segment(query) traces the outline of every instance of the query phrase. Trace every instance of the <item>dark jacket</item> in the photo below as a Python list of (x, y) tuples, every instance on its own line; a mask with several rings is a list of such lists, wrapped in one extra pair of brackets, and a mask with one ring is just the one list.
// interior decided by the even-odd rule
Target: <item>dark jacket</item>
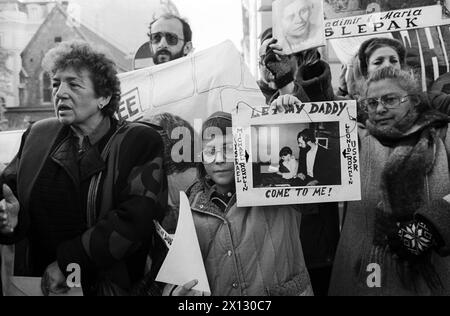
[[(319, 145), (315, 159), (313, 170), (314, 176), (314, 180), (318, 181), (320, 185), (341, 185), (340, 181), (339, 166), (335, 166), (336, 162), (339, 162), (339, 157), (335, 157), (331, 154), (329, 150)], [(298, 173), (302, 173), (307, 177), (307, 155), (308, 151), (304, 150), (300, 150), (299, 165)]]
[[(16, 253), (16, 267), (15, 274), (23, 272), (27, 275), (40, 276), (44, 265), (56, 261), (64, 274), (69, 263), (77, 263), (81, 266), (83, 289), (89, 294), (98, 294), (92, 292), (97, 284), (104, 281), (112, 282), (122, 290), (127, 291), (131, 289), (132, 285), (143, 277), (147, 255), (154, 237), (153, 219), (162, 220), (167, 200), (167, 183), (162, 169), (163, 145), (160, 135), (151, 127), (141, 124), (112, 122), (110, 131), (104, 136), (97, 146), (92, 146), (77, 163), (75, 159), (70, 137), (71, 133), (70, 127), (64, 126), (54, 118), (36, 123), (24, 134), (18, 155), (2, 174), (1, 181), (8, 183), (15, 193), (21, 205), (19, 216), (19, 224), (13, 236), (0, 236), (0, 244), (12, 244), (29, 237), (29, 249), (34, 256), (27, 262)], [(40, 254), (35, 252), (36, 246), (43, 251), (45, 246), (56, 248), (46, 254), (48, 262), (37, 262)], [(64, 202), (68, 203), (61, 213), (65, 212), (71, 218), (58, 218), (58, 213), (51, 208)], [(48, 230), (42, 230), (43, 218), (47, 218)], [(60, 182), (48, 186), (48, 181), (55, 178)], [(49, 193), (41, 190), (41, 184), (47, 184)], [(74, 191), (61, 192), (61, 187), (74, 189)], [(48, 199), (46, 205), (41, 203), (44, 194)], [(42, 265), (41, 269), (36, 269), (35, 263)], [(57, 242), (52, 242), (52, 236), (56, 236)], [(23, 271), (16, 270), (22, 264)], [(111, 148), (107, 155), (105, 148)], [(41, 239), (48, 241), (40, 244)]]

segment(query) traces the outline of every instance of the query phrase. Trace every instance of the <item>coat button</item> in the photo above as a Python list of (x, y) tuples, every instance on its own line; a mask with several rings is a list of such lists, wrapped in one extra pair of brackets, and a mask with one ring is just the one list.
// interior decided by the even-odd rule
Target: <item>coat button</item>
[(238, 283), (233, 283), (232, 286), (235, 290), (236, 289), (239, 287)]
[(232, 256), (232, 252), (230, 249), (227, 253), (228, 257), (231, 257)]
[(204, 208), (204, 205), (199, 205), (199, 208), (202, 209)]

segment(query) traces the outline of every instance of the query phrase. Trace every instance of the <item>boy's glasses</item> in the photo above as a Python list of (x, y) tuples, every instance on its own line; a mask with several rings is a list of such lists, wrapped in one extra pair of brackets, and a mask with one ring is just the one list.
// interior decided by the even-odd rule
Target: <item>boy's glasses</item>
[(215, 162), (217, 157), (217, 154), (220, 153), (225, 157), (226, 162), (230, 162), (234, 161), (235, 156), (234, 153), (234, 145), (232, 144), (225, 144), (227, 145), (223, 145), (223, 146), (222, 150), (221, 150), (215, 146), (207, 147), (202, 150), (203, 161), (208, 164), (211, 164)]
[(362, 100), (359, 102), (363, 109), (371, 111), (375, 111), (379, 105), (380, 104), (386, 108), (387, 109), (393, 109), (397, 108), (400, 104), (407, 102), (411, 97), (417, 97), (417, 95), (411, 95), (401, 96), (389, 94), (383, 96), (379, 98), (369, 98)]
[(177, 45), (180, 40), (184, 41), (184, 39), (180, 38), (176, 34), (168, 32), (156, 32), (158, 33), (154, 33), (150, 34), (150, 42), (153, 44), (159, 44), (164, 36), (168, 45), (173, 46)]

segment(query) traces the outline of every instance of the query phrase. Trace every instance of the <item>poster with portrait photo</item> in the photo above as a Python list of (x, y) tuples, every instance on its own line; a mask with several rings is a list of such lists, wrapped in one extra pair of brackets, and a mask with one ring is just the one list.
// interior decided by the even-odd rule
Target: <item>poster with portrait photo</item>
[(314, 0), (277, 0), (273, 2), (273, 25), (274, 37), (276, 38), (286, 54), (290, 54), (318, 47), (325, 46), (326, 42), (325, 37), (324, 25), (323, 2)]
[(361, 196), (357, 126), (355, 119), (356, 115), (356, 101), (332, 101), (325, 102), (297, 104), (287, 111), (281, 112), (269, 107), (257, 108), (240, 105), (233, 115), (233, 131), (235, 150), (235, 176), (238, 207), (252, 206), (285, 205), (350, 201), (360, 200)]
[(325, 21), (325, 35), (327, 39), (342, 38), (394, 32), (399, 31), (405, 31), (435, 26), (450, 24), (450, 0), (323, 0)]

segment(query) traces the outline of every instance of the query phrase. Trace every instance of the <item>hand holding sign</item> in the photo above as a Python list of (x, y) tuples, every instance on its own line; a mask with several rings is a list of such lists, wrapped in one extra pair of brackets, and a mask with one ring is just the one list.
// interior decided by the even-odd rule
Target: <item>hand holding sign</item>
[(156, 281), (180, 286), (174, 291), (173, 295), (191, 295), (192, 290), (211, 293), (196, 232), (194, 223), (188, 199), (184, 192), (180, 192), (180, 210), (176, 233), (168, 254), (157, 276)]

